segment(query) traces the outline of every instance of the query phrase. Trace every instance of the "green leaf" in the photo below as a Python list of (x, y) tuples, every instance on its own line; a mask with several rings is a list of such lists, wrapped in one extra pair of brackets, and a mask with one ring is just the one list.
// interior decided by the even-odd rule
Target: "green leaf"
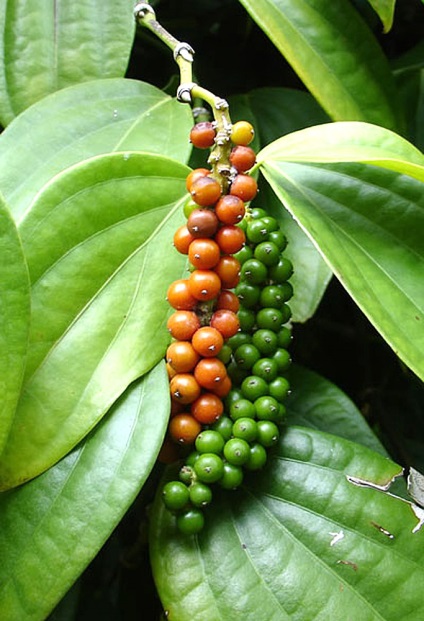
[[(9, 204), (15, 219), (19, 221), (35, 196), (55, 175), (78, 162), (97, 155), (118, 151), (142, 151), (155, 153), (184, 162), (188, 159), (191, 147), (187, 138), (193, 120), (189, 108), (177, 102), (155, 87), (139, 81), (117, 78), (94, 81), (70, 87), (47, 97), (21, 114), (0, 136), (0, 188)], [(158, 128), (160, 128), (160, 140), (158, 140)]]
[(167, 375), (162, 362), (142, 379), (131, 385), (96, 429), (74, 450), (46, 473), (23, 486), (0, 495), (0, 546), (2, 550), (2, 562), (0, 570), (0, 608), (2, 621), (43, 621), (89, 563), (120, 521), (142, 487), (154, 464), (165, 433), (169, 411)]
[(283, 434), (281, 442), (263, 472), (253, 475), (238, 492), (217, 492), (206, 516), (206, 527), (197, 537), (189, 538), (176, 532), (174, 519), (164, 507), (159, 493), (151, 520), (151, 560), (155, 579), (163, 605), (170, 617), (183, 621), (216, 621), (239, 618), (249, 621), (315, 621), (326, 619), (349, 621), (353, 618), (370, 621), (399, 621), (399, 602), (402, 602), (402, 620), (420, 621), (422, 617), (422, 596), (424, 537), (418, 509), (409, 503), (383, 491), (401, 471), (400, 467), (384, 457), (364, 447), (332, 435), (300, 427), (291, 427)]
[(394, 132), (368, 123), (354, 122), (338, 122), (307, 128), (283, 137), (267, 146), (258, 153), (257, 162), (266, 164), (271, 161), (312, 162), (328, 163), (335, 162), (363, 162), (390, 169), (413, 177), (424, 182), (424, 155), (409, 142)]
[(370, 4), (379, 16), (381, 20), (384, 27), (384, 33), (387, 33), (391, 30), (393, 23), (395, 7), (396, 0), (368, 0)]
[(35, 476), (58, 461), (89, 432), (131, 382), (148, 371), (163, 357), (169, 338), (165, 323), (170, 309), (165, 295), (169, 284), (184, 273), (185, 258), (172, 247), (173, 232), (184, 221), (179, 201), (185, 194), (185, 179), (188, 169), (175, 161), (148, 154), (126, 152), (102, 156), (83, 162), (56, 177), (36, 198), (21, 226), (22, 239), (31, 277), (33, 306), (27, 368), (21, 397), (7, 445), (0, 461), (1, 488), (9, 488)]
[(420, 377), (424, 379), (424, 363), (423, 359), (424, 335), (422, 328), (424, 317), (424, 291), (422, 284), (424, 261), (421, 231), (424, 225), (424, 206), (421, 182), (389, 170), (359, 164), (329, 165), (309, 165), (270, 161), (264, 168), (264, 174), (280, 198), (318, 247), (334, 272), (355, 301), (401, 359)]
[(0, 196), (0, 346), (0, 392), (1, 396), (0, 407), (0, 454), (6, 441), (12, 421), (19, 396), (24, 372), (29, 330), (30, 301), (28, 272), (18, 233), (5, 203)]
[(350, 399), (336, 386), (316, 373), (293, 364), (289, 373), (291, 392), (287, 400), (288, 418), (289, 424), (307, 427), (316, 430), (334, 434), (343, 438), (363, 445), (386, 456), (387, 452), (367, 423), (361, 413)]
[(239, 0), (251, 16), (285, 57), (319, 103), (334, 120), (362, 120), (393, 129), (402, 129), (403, 123), (397, 103), (396, 91), (388, 63), (374, 36), (347, 0), (256, 0)]
[(81, 0), (77, 3), (71, 2), (51, 2), (35, 0), (16, 0), (12, 3), (3, 0), (0, 5), (0, 121), (4, 126), (25, 109), (47, 95), (67, 86), (98, 78), (121, 77), (125, 74), (134, 39), (134, 28), (133, 5), (126, 0), (98, 4), (89, 0)]

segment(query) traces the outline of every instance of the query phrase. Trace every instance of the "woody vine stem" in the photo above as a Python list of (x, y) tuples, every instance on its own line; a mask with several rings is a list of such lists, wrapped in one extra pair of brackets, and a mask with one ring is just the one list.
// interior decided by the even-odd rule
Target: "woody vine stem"
[(192, 81), (192, 65), (195, 53), (193, 49), (188, 43), (179, 41), (158, 22), (153, 8), (149, 3), (141, 2), (135, 6), (134, 13), (137, 23), (151, 31), (173, 51), (174, 58), (179, 67), (180, 73), (180, 84), (177, 90), (177, 98), (180, 102), (192, 104), (194, 99), (201, 99), (209, 105), (213, 115), (216, 128), (216, 136), (215, 145), (210, 154), (208, 162), (212, 170), (212, 176), (218, 180), (225, 192), (230, 181), (231, 169), (229, 162), (229, 154), (231, 149), (230, 136), (232, 126), (228, 103), (225, 99), (218, 97), (208, 90)]

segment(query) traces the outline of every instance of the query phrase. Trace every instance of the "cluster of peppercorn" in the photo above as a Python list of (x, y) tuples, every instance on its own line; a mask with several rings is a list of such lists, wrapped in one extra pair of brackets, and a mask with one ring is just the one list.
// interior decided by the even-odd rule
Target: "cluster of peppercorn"
[[(257, 470), (266, 463), (268, 449), (278, 441), (280, 424), (286, 415), (283, 401), (290, 389), (285, 374), (291, 361), (287, 348), (292, 337), (287, 325), (291, 315), (287, 302), (293, 293), (288, 280), (292, 272), (291, 262), (281, 255), (287, 242), (275, 219), (261, 209), (251, 209), (248, 204), (257, 196), (257, 185), (254, 178), (246, 173), (255, 165), (255, 154), (249, 145), (255, 133), (249, 122), (241, 121), (231, 126), (228, 138), (231, 147), (228, 155), (229, 171), (224, 184), (205, 168), (194, 169), (187, 177), (186, 184), (190, 197), (183, 210), (187, 220), (174, 234), (174, 246), (179, 252), (188, 256), (190, 275), (174, 282), (168, 288), (167, 299), (174, 311), (166, 324), (173, 339), (166, 352), (172, 406), (166, 441), (184, 449), (184, 463), (179, 472), (179, 480), (167, 482), (163, 490), (163, 500), (168, 509), (175, 513), (178, 528), (189, 535), (200, 531), (204, 523), (203, 509), (212, 501), (211, 484), (218, 483), (223, 489), (235, 489), (243, 482), (244, 470)], [(195, 124), (189, 136), (193, 145), (200, 148), (212, 148), (216, 142), (216, 130), (213, 122)]]

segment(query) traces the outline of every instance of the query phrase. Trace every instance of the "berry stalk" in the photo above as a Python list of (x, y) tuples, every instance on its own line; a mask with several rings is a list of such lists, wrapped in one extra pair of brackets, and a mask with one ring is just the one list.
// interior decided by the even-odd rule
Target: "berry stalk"
[(250, 204), (257, 196), (257, 182), (250, 173), (256, 164), (256, 156), (250, 145), (254, 137), (254, 129), (248, 121), (232, 123), (227, 102), (192, 81), (191, 66), (194, 52), (189, 45), (178, 41), (157, 22), (153, 9), (146, 3), (139, 3), (135, 10), (137, 19), (174, 50), (174, 57), (180, 68), (181, 82), (176, 95), (182, 103), (204, 101), (212, 111), (213, 121), (198, 119), (189, 134), (194, 148), (209, 149), (208, 167), (191, 170), (185, 182), (189, 196), (184, 206), (185, 223), (174, 233), (173, 244), (178, 252), (187, 256), (189, 275), (171, 283), (167, 292), (167, 300), (173, 311), (166, 324), (172, 339), (166, 353), (171, 402), (171, 410), (167, 433), (159, 459), (167, 463), (177, 461), (180, 466), (178, 480), (170, 481), (163, 488), (162, 495), (165, 505), (175, 516), (177, 528), (188, 536), (198, 533), (204, 526), (204, 510), (213, 500), (214, 488), (237, 489), (243, 482), (245, 473), (261, 469), (267, 462), (268, 452), (278, 441), (286, 413), (284, 401), (290, 389), (286, 374), (291, 362), (288, 348), (291, 338), (289, 300), (293, 292), (289, 281), (293, 268), (283, 254), (287, 241), (276, 220), (261, 208), (252, 208)]

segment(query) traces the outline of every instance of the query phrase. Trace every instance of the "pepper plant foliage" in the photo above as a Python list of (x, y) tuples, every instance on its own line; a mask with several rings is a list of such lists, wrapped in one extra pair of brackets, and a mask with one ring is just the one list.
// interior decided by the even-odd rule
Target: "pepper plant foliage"
[[(239, 619), (256, 621), (383, 620), (421, 621), (423, 615), (424, 511), (410, 500), (402, 484), (386, 493), (408, 463), (397, 464), (351, 400), (340, 389), (312, 370), (293, 364), (288, 423), (266, 469), (248, 478), (240, 491), (218, 494), (201, 535), (191, 538), (178, 535), (161, 502), (159, 477), (173, 476), (157, 460), (169, 417), (169, 387), (163, 359), (168, 342), (166, 289), (187, 270), (185, 261), (172, 247), (173, 232), (183, 222), (182, 205), (186, 199), (185, 178), (194, 162), (187, 136), (194, 120), (189, 105), (177, 102), (175, 93), (131, 76), (127, 64), (145, 35), (136, 31), (132, 3), (112, 0), (49, 3), (0, 0), (0, 120), (4, 128), (0, 136), (0, 385), (0, 615), (4, 621), (84, 618), (74, 595), (61, 601), (119, 525), (136, 499), (144, 538), (149, 538), (151, 570), (161, 605), (173, 621)], [(424, 243), (424, 156), (421, 152), (422, 98), (419, 87), (424, 57), (414, 50), (391, 66), (381, 44), (382, 31), (389, 33), (394, 22), (395, 0), (353, 4), (347, 0), (235, 0), (228, 3), (277, 50), (298, 76), (298, 89), (278, 82), (228, 94), (232, 118), (247, 118), (256, 126), (257, 173), (261, 190), (257, 201), (277, 218), (289, 238), (288, 256), (294, 264), (292, 312), (297, 332), (316, 312), (334, 275), (393, 351), (405, 372), (424, 380)], [(205, 20), (218, 2), (195, 7)], [(175, 17), (172, 3), (154, 2), (159, 19), (162, 7)]]

